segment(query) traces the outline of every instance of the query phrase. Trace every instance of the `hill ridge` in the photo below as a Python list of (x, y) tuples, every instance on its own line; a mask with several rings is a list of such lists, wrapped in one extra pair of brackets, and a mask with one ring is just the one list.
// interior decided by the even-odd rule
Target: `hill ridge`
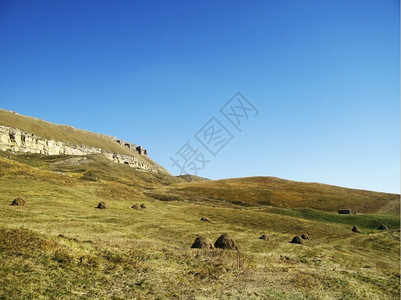
[(147, 155), (147, 150), (140, 146), (109, 136), (75, 128), (68, 125), (61, 125), (52, 123), (33, 117), (24, 116), (12, 111), (0, 110), (0, 150), (5, 151), (28, 153), (37, 153), (47, 155), (85, 155), (97, 153), (101, 153), (109, 159), (115, 162), (128, 165), (139, 170), (154, 172), (167, 172), (164, 168), (150, 159)]
[(163, 194), (153, 194), (152, 196), (157, 199), (190, 199), (193, 201), (209, 201), (221, 203), (223, 202), (235, 204), (243, 206), (271, 206), (287, 208), (300, 208), (307, 207), (332, 212), (336, 212), (340, 209), (351, 209), (352, 213), (358, 212), (369, 213), (377, 213), (382, 211), (386, 213), (395, 214), (399, 214), (400, 206), (400, 195), (396, 194), (343, 187), (327, 184), (296, 181), (269, 176), (258, 176), (256, 177), (249, 177), (202, 181), (184, 182), (175, 184), (169, 187), (168, 191)]

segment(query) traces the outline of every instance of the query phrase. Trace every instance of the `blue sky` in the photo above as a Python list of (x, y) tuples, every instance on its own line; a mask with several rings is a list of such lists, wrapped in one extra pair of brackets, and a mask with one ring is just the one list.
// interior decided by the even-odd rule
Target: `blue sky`
[[(399, 193), (400, 187), (400, 19), (399, 0), (292, 1), (12, 1), (2, 0), (0, 6), (0, 107), (53, 122), (119, 137), (147, 148), (150, 156), (174, 174), (180, 173), (169, 157), (178, 157), (177, 151), (187, 142), (210, 162), (197, 174), (213, 179), (262, 175), (302, 181), (320, 182), (349, 187)], [(194, 136), (214, 116), (234, 136), (214, 158)], [(240, 132), (218, 111), (238, 90), (259, 112), (257, 116), (243, 119)]]

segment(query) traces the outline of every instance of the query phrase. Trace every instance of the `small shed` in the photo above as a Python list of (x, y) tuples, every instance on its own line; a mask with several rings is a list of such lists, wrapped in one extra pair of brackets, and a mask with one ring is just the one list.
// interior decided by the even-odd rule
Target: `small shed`
[(351, 209), (339, 209), (338, 212), (338, 214), (351, 214)]

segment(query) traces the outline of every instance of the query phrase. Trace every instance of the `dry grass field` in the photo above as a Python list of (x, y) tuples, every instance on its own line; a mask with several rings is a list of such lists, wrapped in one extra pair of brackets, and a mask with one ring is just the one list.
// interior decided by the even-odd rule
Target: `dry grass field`
[[(209, 181), (203, 181), (177, 184), (168, 187), (166, 192), (172, 197), (183, 199), (194, 199), (214, 201), (223, 201), (244, 206), (269, 206), (294, 208), (295, 207), (307, 207), (330, 212), (336, 212), (342, 208), (350, 208), (352, 212), (375, 213), (379, 212), (394, 214), (398, 214), (400, 210), (400, 200), (399, 195), (351, 189), (316, 183), (309, 183), (299, 182), (270, 177), (250, 177), (246, 178), (240, 178)], [(382, 208), (386, 208), (385, 212)]]
[[(31, 155), (20, 155), (0, 152), (0, 299), (368, 299), (398, 299), (400, 295), (400, 240), (399, 195), (386, 194), (346, 189), (325, 185), (300, 183), (265, 177), (211, 181), (193, 181), (164, 174), (151, 174), (113, 163), (99, 155), (84, 157), (67, 157)], [(238, 250), (203, 250), (190, 248), (196, 237), (202, 235), (214, 241), (224, 232), (232, 236), (238, 246)], [(306, 233), (310, 238), (301, 245), (288, 243), (294, 236)], [(350, 208), (360, 210), (361, 214), (339, 215), (334, 211), (338, 208)], [(9, 206), (13, 199), (21, 196), (27, 201), (27, 206)], [(95, 208), (100, 201), (105, 201), (110, 208), (104, 210)], [(132, 204), (146, 204), (146, 210), (131, 209)], [(355, 224), (362, 230), (361, 234), (350, 231)], [(390, 229), (382, 231), (377, 229), (384, 222)], [(267, 241), (258, 238), (263, 234), (268, 235)], [(206, 216), (211, 222), (199, 221)]]

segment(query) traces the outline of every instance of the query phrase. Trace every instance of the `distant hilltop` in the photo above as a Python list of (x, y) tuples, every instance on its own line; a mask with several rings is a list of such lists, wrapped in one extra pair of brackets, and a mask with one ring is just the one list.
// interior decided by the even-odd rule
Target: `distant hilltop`
[(142, 147), (110, 136), (98, 134), (87, 131), (77, 129), (70, 126), (53, 124), (36, 118), (23, 116), (15, 112), (4, 110), (0, 110), (0, 150), (18, 153), (36, 153), (46, 155), (74, 155), (81, 156), (100, 153), (114, 162), (124, 164), (139, 170), (153, 172), (167, 172), (165, 169), (153, 161), (147, 156), (148, 151)]

